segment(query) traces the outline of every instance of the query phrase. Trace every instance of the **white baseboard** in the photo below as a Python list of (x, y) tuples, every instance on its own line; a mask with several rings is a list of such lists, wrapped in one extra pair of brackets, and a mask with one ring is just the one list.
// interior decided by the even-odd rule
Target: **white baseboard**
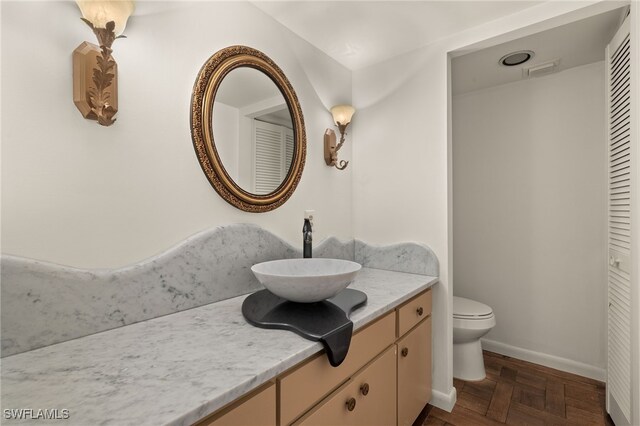
[(456, 390), (453, 386), (448, 394), (434, 389), (432, 391), (432, 395), (431, 399), (429, 403), (433, 406), (437, 407), (448, 412), (451, 412), (456, 402), (457, 397), (456, 394)]
[(513, 346), (507, 344), (486, 339), (481, 339), (482, 348), (489, 351), (538, 364), (559, 370), (606, 382), (606, 370), (580, 362), (556, 356), (534, 351)]

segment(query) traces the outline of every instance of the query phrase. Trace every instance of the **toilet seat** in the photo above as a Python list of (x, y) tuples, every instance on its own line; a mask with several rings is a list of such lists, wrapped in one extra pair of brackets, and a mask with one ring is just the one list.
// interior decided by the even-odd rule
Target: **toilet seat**
[(453, 319), (470, 320), (484, 320), (493, 318), (494, 316), (492, 309), (488, 306), (482, 303), (466, 298), (453, 296)]
[(453, 329), (459, 329), (474, 330), (491, 329), (496, 325), (496, 321), (495, 317), (492, 313), (490, 316), (482, 318), (475, 318), (471, 319), (454, 317), (453, 320)]

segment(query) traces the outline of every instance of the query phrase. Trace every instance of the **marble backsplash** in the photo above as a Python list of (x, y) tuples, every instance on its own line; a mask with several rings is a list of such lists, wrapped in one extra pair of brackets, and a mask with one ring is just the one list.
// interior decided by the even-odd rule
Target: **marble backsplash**
[[(259, 226), (247, 224), (236, 224), (219, 227), (199, 233), (161, 254), (137, 264), (117, 270), (83, 270), (4, 254), (1, 259), (1, 325), (2, 357), (11, 355), (215, 302), (259, 290), (261, 286), (249, 268), (256, 263), (276, 259), (300, 257), (302, 252)], [(354, 260), (366, 267), (434, 276), (438, 276), (438, 262), (436, 256), (428, 247), (413, 243), (406, 243), (384, 247), (371, 246), (359, 241), (342, 242), (335, 238), (328, 238), (313, 248), (314, 257), (327, 257)]]
[(424, 275), (439, 277), (439, 263), (436, 255), (428, 246), (417, 243), (402, 243), (385, 246), (377, 246), (368, 244), (359, 240), (355, 240), (355, 248), (354, 259), (364, 267)]

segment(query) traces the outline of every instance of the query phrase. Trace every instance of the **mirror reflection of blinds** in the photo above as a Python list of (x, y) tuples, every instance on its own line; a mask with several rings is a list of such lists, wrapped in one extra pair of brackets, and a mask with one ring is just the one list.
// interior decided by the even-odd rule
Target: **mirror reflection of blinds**
[(285, 158), (283, 172), (283, 180), (286, 175), (291, 164), (293, 159), (294, 143), (293, 131), (290, 129), (286, 129), (285, 134)]
[(285, 127), (256, 120), (254, 120), (254, 193), (259, 194), (267, 194), (276, 190), (280, 185), (286, 176), (293, 157), (293, 150), (294, 144), (293, 131)]

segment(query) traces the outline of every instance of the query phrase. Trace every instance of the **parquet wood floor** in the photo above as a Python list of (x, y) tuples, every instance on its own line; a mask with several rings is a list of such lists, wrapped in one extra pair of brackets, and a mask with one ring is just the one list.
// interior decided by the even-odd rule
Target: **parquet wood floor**
[(454, 383), (457, 393), (457, 402), (452, 412), (447, 412), (435, 407), (431, 408), (423, 425), (454, 426), (478, 425), (483, 426), (506, 425), (599, 425), (614, 426), (605, 409), (605, 384), (598, 381), (490, 352), (484, 351), (484, 358), (487, 375), (486, 379), (478, 382), (467, 382), (454, 379)]

